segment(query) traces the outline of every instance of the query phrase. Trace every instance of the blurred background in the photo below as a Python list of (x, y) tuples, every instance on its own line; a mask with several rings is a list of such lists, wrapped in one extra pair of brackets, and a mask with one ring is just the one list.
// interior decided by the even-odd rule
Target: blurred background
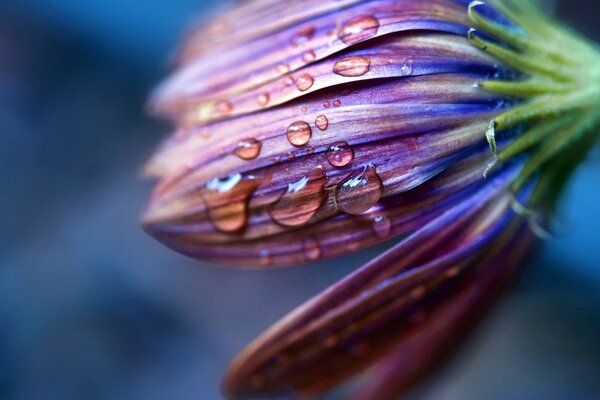
[[(141, 166), (169, 127), (144, 115), (143, 104), (150, 89), (168, 72), (167, 61), (187, 25), (217, 4), (219, 0), (0, 0), (0, 399), (219, 399), (220, 376), (230, 360), (245, 344), (290, 309), (369, 259), (374, 251), (285, 271), (244, 272), (219, 269), (188, 260), (160, 246), (141, 231), (136, 220), (152, 185), (140, 175)], [(596, 150), (568, 190), (560, 217), (562, 235), (538, 248), (521, 279), (496, 307), (460, 353), (435, 376), (409, 394), (408, 399), (600, 399), (600, 201), (600, 153)], [(558, 14), (600, 43), (600, 26), (596, 23), (600, 4), (586, 0), (558, 1)]]

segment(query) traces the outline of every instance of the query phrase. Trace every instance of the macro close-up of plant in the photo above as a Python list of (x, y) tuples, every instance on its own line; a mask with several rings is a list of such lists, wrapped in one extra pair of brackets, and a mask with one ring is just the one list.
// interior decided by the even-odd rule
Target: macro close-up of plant
[(395, 239), (393, 247), (294, 310), (255, 340), (234, 360), (224, 379), (223, 391), (228, 398), (320, 394), (364, 371), (370, 375), (354, 392), (357, 399), (389, 399), (401, 393), (449, 354), (501, 291), (514, 278), (537, 239), (552, 236), (553, 217), (564, 186), (598, 139), (600, 120), (600, 54), (596, 46), (552, 18), (537, 2), (522, 0), (463, 1), (459, 0), (297, 1), (254, 0), (237, 4), (191, 31), (176, 55), (173, 74), (156, 90), (150, 102), (151, 111), (174, 122), (175, 129), (145, 166), (146, 174), (160, 178), (141, 220), (145, 230), (164, 244), (191, 257), (231, 267), (266, 269), (308, 263), (357, 251)]

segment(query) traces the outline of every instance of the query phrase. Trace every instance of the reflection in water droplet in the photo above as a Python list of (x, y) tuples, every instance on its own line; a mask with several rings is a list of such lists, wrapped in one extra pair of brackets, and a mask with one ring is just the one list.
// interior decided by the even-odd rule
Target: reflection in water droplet
[(373, 228), (378, 237), (384, 238), (390, 234), (392, 228), (392, 224), (390, 219), (385, 216), (381, 215), (374, 218), (373, 223)]
[(240, 158), (246, 160), (251, 160), (256, 158), (260, 153), (262, 147), (262, 143), (256, 139), (250, 138), (252, 139), (248, 139), (240, 141), (234, 153)]
[(309, 141), (312, 135), (312, 130), (309, 124), (303, 121), (296, 121), (289, 126), (287, 132), (287, 136), (288, 140), (292, 145), (297, 146), (302, 146), (306, 145)]
[(262, 106), (266, 106), (269, 102), (270, 98), (268, 93), (263, 93), (259, 95), (258, 95), (256, 100), (258, 105)]
[(352, 174), (339, 183), (336, 189), (336, 200), (339, 207), (347, 213), (356, 215), (361, 214), (373, 207), (381, 197), (383, 192), (383, 184), (373, 165), (370, 165), (363, 168), (363, 170)]
[(358, 56), (351, 56), (342, 59), (335, 63), (333, 68), (333, 72), (338, 75), (346, 77), (358, 77), (364, 75), (369, 72), (370, 68), (371, 61), (366, 58)]
[(304, 239), (303, 246), (303, 251), (306, 259), (310, 261), (314, 261), (318, 260), (321, 256), (321, 248), (319, 244), (315, 239), (309, 237)]
[(315, 124), (321, 131), (325, 131), (328, 128), (329, 122), (326, 116), (324, 115), (320, 115), (316, 118), (315, 123)]
[(327, 158), (330, 164), (336, 167), (342, 167), (347, 165), (353, 160), (354, 156), (354, 152), (352, 148), (345, 142), (338, 142), (332, 145), (331, 145), (327, 153)]
[(248, 218), (248, 201), (258, 186), (259, 182), (253, 177), (244, 178), (238, 173), (224, 179), (215, 178), (207, 183), (203, 198), (206, 206), (209, 217), (213, 225), (219, 230), (226, 232), (237, 232), (245, 228)]
[(347, 21), (342, 27), (338, 33), (338, 37), (346, 44), (354, 44), (370, 38), (376, 35), (380, 25), (378, 20), (373, 16), (357, 16)]
[(311, 75), (304, 73), (306, 74), (299, 75), (296, 79), (295, 84), (296, 82), (296, 87), (301, 91), (305, 91), (309, 89), (313, 86), (314, 82), (314, 80)]
[(326, 176), (322, 168), (315, 168), (306, 176), (296, 182), (289, 184), (287, 190), (269, 211), (270, 215), (275, 222), (285, 226), (298, 226), (306, 224), (317, 212), (325, 200), (326, 196), (324, 191), (324, 187), (327, 181)]

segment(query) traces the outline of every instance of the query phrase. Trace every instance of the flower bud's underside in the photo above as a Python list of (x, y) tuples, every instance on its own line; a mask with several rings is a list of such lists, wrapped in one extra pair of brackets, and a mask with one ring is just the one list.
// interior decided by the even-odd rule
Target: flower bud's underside
[(317, 393), (379, 361), (369, 385), (360, 394), (359, 399), (390, 398), (418, 377), (454, 343), (515, 272), (533, 240), (527, 222), (536, 229), (552, 206), (562, 186), (595, 140), (600, 96), (600, 59), (593, 48), (571, 32), (556, 25), (525, 0), (472, 1), (456, 0), (291, 1), (258, 0), (242, 3), (192, 32), (180, 51), (174, 75), (156, 91), (151, 103), (152, 110), (175, 121), (176, 129), (147, 164), (147, 173), (160, 179), (143, 216), (144, 227), (162, 242), (187, 255), (228, 265), (261, 267), (293, 265), (344, 254), (399, 237), (406, 237), (392, 249), (290, 314), (249, 346), (233, 364), (225, 380), (225, 392), (233, 398), (286, 392)]

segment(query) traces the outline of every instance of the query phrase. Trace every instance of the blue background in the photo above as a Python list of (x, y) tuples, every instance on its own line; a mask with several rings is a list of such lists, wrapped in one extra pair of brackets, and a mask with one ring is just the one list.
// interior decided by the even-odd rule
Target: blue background
[[(369, 259), (377, 250), (296, 269), (255, 273), (224, 270), (191, 261), (160, 246), (141, 232), (136, 220), (152, 185), (141, 178), (140, 167), (169, 127), (144, 116), (143, 105), (147, 92), (167, 72), (166, 61), (185, 27), (218, 1), (186, 0), (84, 0), (0, 0), (0, 335), (0, 399), (219, 399), (219, 381), (226, 364), (246, 343), (290, 309)], [(447, 366), (408, 396), (412, 399), (600, 399), (600, 154), (596, 149), (567, 192), (559, 218), (561, 236), (539, 247), (521, 279), (492, 312), (464, 348)], [(559, 15), (599, 42), (598, 4), (583, 0), (559, 1)]]

